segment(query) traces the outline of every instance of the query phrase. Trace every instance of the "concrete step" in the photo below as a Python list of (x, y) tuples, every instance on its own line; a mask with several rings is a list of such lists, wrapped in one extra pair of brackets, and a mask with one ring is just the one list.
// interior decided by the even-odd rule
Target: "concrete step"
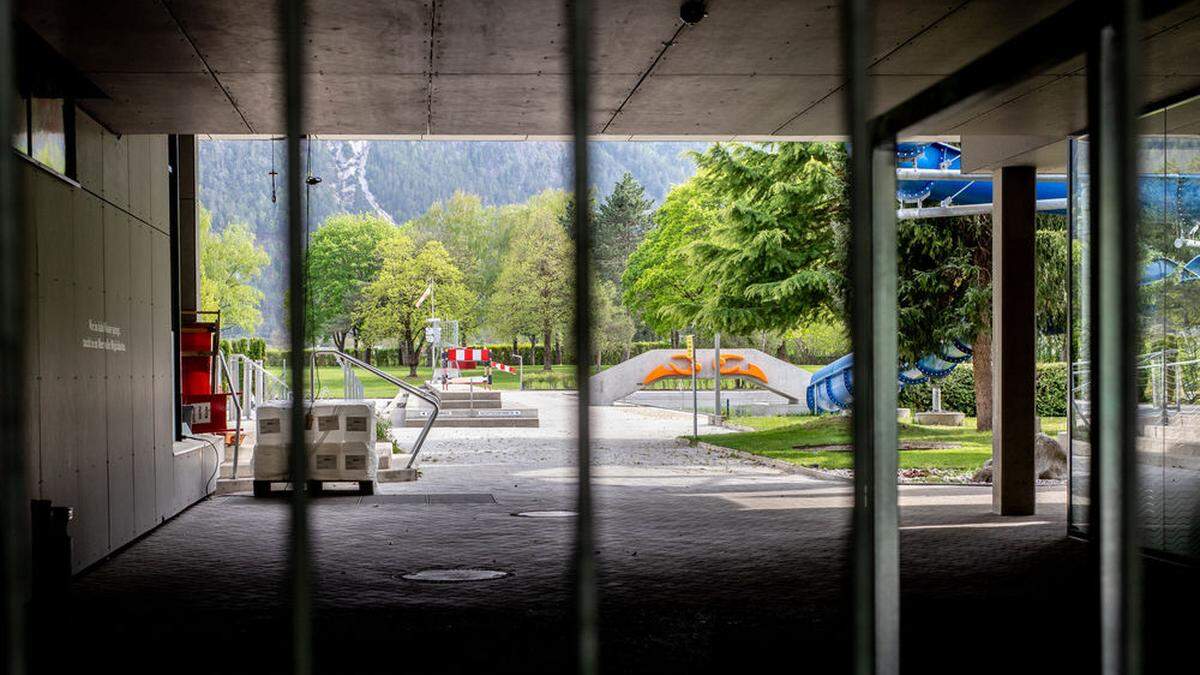
[[(434, 427), (481, 428), (520, 427), (540, 427), (537, 408), (500, 408), (498, 409), (442, 409), (434, 423)], [(423, 426), (430, 413), (430, 409), (408, 410), (405, 424), (405, 428), (418, 428)]]
[(377, 475), (377, 481), (381, 483), (396, 482), (406, 482), (417, 481), (420, 471), (416, 468), (405, 468), (399, 465), (398, 467), (379, 471)]
[[(440, 407), (444, 410), (455, 409), (498, 409), (502, 407), (502, 400), (498, 397), (493, 398), (477, 398), (473, 400), (443, 400)], [(422, 401), (418, 403), (410, 403), (410, 408), (423, 408), (428, 409), (432, 407)]]
[(216, 489), (214, 494), (218, 495), (245, 492), (251, 492), (253, 489), (253, 481), (252, 477), (240, 477), (236, 479), (227, 478), (223, 477), (218, 479)]
[(475, 401), (486, 400), (500, 400), (502, 392), (495, 390), (488, 390), (476, 389), (473, 391), (443, 391), (439, 389), (433, 389), (443, 402), (475, 400)]

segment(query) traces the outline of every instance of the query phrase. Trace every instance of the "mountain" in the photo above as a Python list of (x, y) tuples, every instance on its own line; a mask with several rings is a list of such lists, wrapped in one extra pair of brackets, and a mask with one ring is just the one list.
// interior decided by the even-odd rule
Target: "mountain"
[[(424, 212), (433, 202), (449, 198), (457, 189), (479, 195), (486, 205), (519, 203), (548, 188), (569, 189), (571, 152), (568, 142), (328, 140), (315, 139), (302, 147), (302, 168), (321, 181), (307, 189), (306, 222), (315, 229), (330, 214), (342, 212), (376, 212), (400, 224)], [(275, 179), (276, 202), (272, 202), (272, 169), (281, 173), (286, 151), (283, 141), (211, 139), (199, 141), (199, 200), (212, 214), (213, 229), (218, 232), (231, 222), (248, 222), (273, 261), (258, 284), (267, 297), (262, 306), (264, 321), (259, 334), (281, 336), (284, 258), (286, 232), (283, 220), (286, 191), (280, 176)], [(708, 143), (602, 141), (591, 143), (590, 181), (600, 200), (627, 171), (645, 187), (647, 196), (659, 204), (671, 186), (687, 180), (695, 172), (695, 164), (685, 153), (705, 149)]]

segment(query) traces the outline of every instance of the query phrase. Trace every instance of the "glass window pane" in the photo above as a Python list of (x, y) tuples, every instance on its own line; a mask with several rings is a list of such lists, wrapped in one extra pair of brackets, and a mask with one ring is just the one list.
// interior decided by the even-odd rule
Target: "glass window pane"
[(31, 112), (32, 118), (32, 157), (39, 162), (61, 173), (66, 172), (66, 145), (64, 127), (63, 100), (59, 99), (36, 99), (32, 100)]

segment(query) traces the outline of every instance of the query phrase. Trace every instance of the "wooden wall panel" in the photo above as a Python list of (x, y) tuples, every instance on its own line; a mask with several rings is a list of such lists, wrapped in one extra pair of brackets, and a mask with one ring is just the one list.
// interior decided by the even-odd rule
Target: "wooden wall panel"
[(164, 234), (169, 234), (169, 161), (167, 137), (161, 135), (147, 136), (149, 145), (150, 197), (150, 209), (149, 220), (151, 225)]
[(101, 126), (85, 113), (77, 110), (76, 115), (76, 146), (77, 180), (85, 190), (98, 194), (102, 191), (103, 181), (103, 152), (102, 141), (103, 130)]
[(129, 197), (130, 213), (137, 219), (148, 222), (150, 218), (151, 198), (150, 165), (150, 137), (146, 135), (127, 135), (129, 159)]
[(174, 498), (174, 387), (173, 348), (174, 334), (171, 329), (170, 314), (171, 307), (170, 240), (166, 234), (152, 233), (151, 240), (152, 282), (154, 409), (154, 434), (157, 490), (156, 494), (157, 510), (160, 519), (165, 518), (172, 510)]
[(33, 213), (37, 243), (38, 325), (39, 423), (42, 496), (59, 504), (80, 508), (77, 487), (78, 460), (69, 397), (72, 372), (71, 364), (63, 356), (75, 353), (72, 342), (74, 301), (71, 250), (72, 223), (71, 206), (66, 185), (39, 170), (32, 179), (33, 200), (29, 207)]
[(104, 339), (105, 334), (92, 329), (98, 323), (106, 323), (104, 288), (104, 234), (102, 201), (87, 191), (73, 190), (74, 207), (72, 256), (75, 279), (71, 340), (70, 359), (73, 375), (68, 394), (69, 408), (72, 412), (73, 441), (79, 457), (77, 483), (81, 504), (77, 507), (78, 519), (71, 527), (75, 537), (87, 537), (91, 543), (77, 552), (76, 566), (107, 553), (109, 541), (108, 516), (108, 483), (106, 377), (107, 360), (105, 350), (97, 346), (96, 340)]
[(139, 262), (131, 266), (131, 315), (128, 348), (132, 378), (132, 409), (133, 459), (135, 507), (135, 522), (137, 531), (146, 531), (157, 519), (155, 468), (153, 388), (152, 295), (152, 257), (151, 240), (153, 229), (143, 222), (131, 220), (131, 260)]
[(76, 121), (79, 188), (31, 165), (21, 164), (29, 265), (26, 287), (30, 321), (26, 322), (28, 378), (26, 455), (29, 496), (75, 507), (73, 569), (81, 570), (197, 499), (200, 455), (182, 461), (192, 467), (178, 487), (174, 468), (172, 334), (170, 327), (170, 274), (166, 137), (157, 136), (135, 139), (114, 137), (81, 112)]
[(39, 299), (40, 277), (37, 270), (38, 245), (36, 212), (27, 196), (34, 194), (35, 169), (23, 163), (18, 163), (20, 186), (23, 195), (27, 195), (25, 207), (22, 211), (22, 222), (28, 235), (25, 240), (25, 277), (23, 287), (25, 294), (27, 316), (25, 334), (26, 388), (24, 392), (26, 447), (26, 488), (29, 499), (41, 498), (40, 406), (40, 368), (39, 327), (40, 305)]
[(124, 209), (129, 209), (129, 149), (128, 136), (121, 137), (103, 130), (102, 138), (103, 175), (102, 182), (102, 195), (107, 201)]
[(135, 532), (133, 479), (132, 396), (132, 382), (131, 361), (128, 347), (131, 318), (131, 277), (130, 218), (125, 212), (106, 205), (104, 209), (106, 287), (105, 310), (108, 325), (119, 328), (121, 332), (119, 339), (126, 345), (126, 351), (106, 350), (107, 372), (108, 376), (106, 393), (108, 426), (107, 440), (109, 467), (108, 481), (111, 536), (111, 541), (129, 541)]

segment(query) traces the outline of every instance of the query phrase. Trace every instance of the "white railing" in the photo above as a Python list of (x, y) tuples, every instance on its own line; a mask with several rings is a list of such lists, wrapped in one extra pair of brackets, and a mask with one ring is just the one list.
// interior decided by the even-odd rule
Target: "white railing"
[(263, 402), (271, 400), (286, 400), (290, 398), (290, 388), (280, 377), (269, 371), (262, 360), (254, 360), (243, 354), (233, 354), (231, 373), (240, 375), (242, 404), (242, 414), (244, 419), (253, 419), (256, 410)]
[[(1180, 412), (1185, 402), (1194, 401), (1200, 393), (1200, 387), (1188, 387), (1184, 367), (1200, 365), (1200, 359), (1168, 360), (1178, 355), (1178, 349), (1166, 349), (1139, 355), (1136, 368), (1139, 373), (1146, 372), (1151, 386), (1151, 406), (1162, 409), (1165, 415), (1170, 411)], [(1085, 403), (1086, 393), (1089, 386), (1090, 361), (1081, 361), (1072, 365), (1072, 402), (1078, 412), (1082, 412), (1080, 404)]]

